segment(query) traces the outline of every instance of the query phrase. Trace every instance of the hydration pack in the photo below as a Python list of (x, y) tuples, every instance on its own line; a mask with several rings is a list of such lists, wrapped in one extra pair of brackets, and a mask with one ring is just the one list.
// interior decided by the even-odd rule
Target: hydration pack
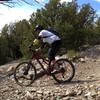
[(59, 32), (54, 29), (50, 27), (51, 28), (46, 29), (50, 32), (51, 32), (56, 35), (59, 36)]

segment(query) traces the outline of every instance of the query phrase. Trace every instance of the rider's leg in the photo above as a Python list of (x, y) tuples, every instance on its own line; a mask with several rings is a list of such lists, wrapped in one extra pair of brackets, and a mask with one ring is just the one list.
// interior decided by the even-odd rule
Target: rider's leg
[(48, 58), (50, 62), (49, 63), (48, 69), (53, 69), (54, 66), (52, 65), (54, 65), (56, 61), (55, 58), (57, 52), (58, 52), (60, 45), (59, 47), (59, 42), (55, 42), (51, 45), (51, 49), (50, 47), (48, 53)]
[(53, 66), (56, 62), (55, 58), (56, 54), (58, 51), (60, 47), (60, 41), (55, 41), (51, 46), (51, 47), (48, 52), (48, 58), (50, 62), (49, 65), (49, 67), (55, 67)]
[(55, 57), (60, 48), (61, 44), (61, 41), (59, 39), (57, 42), (56, 40), (53, 44), (52, 42), (51, 48), (49, 48), (48, 54), (48, 58), (50, 61), (50, 63), (51, 65), (55, 63)]

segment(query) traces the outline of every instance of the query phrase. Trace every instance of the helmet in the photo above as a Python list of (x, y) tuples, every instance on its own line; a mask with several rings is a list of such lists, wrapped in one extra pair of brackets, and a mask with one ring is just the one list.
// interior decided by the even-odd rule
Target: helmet
[(43, 30), (43, 27), (41, 25), (37, 25), (34, 30), (35, 31), (39, 30)]
[(40, 44), (40, 40), (39, 39), (35, 39), (33, 42), (33, 45), (39, 45)]

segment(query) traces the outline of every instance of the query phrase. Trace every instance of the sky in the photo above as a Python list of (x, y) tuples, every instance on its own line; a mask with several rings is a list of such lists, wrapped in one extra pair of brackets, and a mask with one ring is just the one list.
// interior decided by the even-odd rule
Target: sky
[[(35, 2), (33, 2), (32, 6), (30, 6), (24, 3), (21, 4), (23, 5), (18, 5), (14, 7), (10, 8), (11, 7), (3, 6), (4, 5), (0, 4), (0, 31), (5, 24), (9, 24), (9, 23), (18, 21), (23, 19), (27, 19), (27, 21), (30, 17), (30, 15), (38, 9), (41, 9), (46, 2), (47, 4), (49, 0), (36, 0), (41, 3), (39, 4)], [(100, 0), (77, 0), (77, 2), (81, 7), (81, 5), (87, 3), (85, 4), (90, 3), (91, 6), (96, 10), (98, 15), (100, 15)], [(70, 2), (73, 0), (61, 0), (61, 2)], [(31, 0), (27, 0), (29, 1), (30, 4), (31, 2)], [(15, 1), (17, 0), (13, 0)]]

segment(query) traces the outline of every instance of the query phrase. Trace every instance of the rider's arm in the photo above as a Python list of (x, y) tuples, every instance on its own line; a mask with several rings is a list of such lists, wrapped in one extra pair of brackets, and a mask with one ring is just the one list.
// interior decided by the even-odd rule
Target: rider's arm
[(39, 50), (44, 48), (46, 44), (46, 42), (45, 44), (42, 40), (42, 37), (40, 36), (38, 36), (38, 40), (40, 40), (41, 42), (41, 46), (38, 48)]
[(43, 44), (39, 47), (42, 49), (45, 47), (46, 43), (41, 43)]
[(37, 37), (39, 38), (37, 39), (42, 40), (42, 37), (40, 36)]
[(43, 38), (47, 38), (51, 36), (52, 35), (48, 36), (38, 36), (38, 39), (41, 40)]

